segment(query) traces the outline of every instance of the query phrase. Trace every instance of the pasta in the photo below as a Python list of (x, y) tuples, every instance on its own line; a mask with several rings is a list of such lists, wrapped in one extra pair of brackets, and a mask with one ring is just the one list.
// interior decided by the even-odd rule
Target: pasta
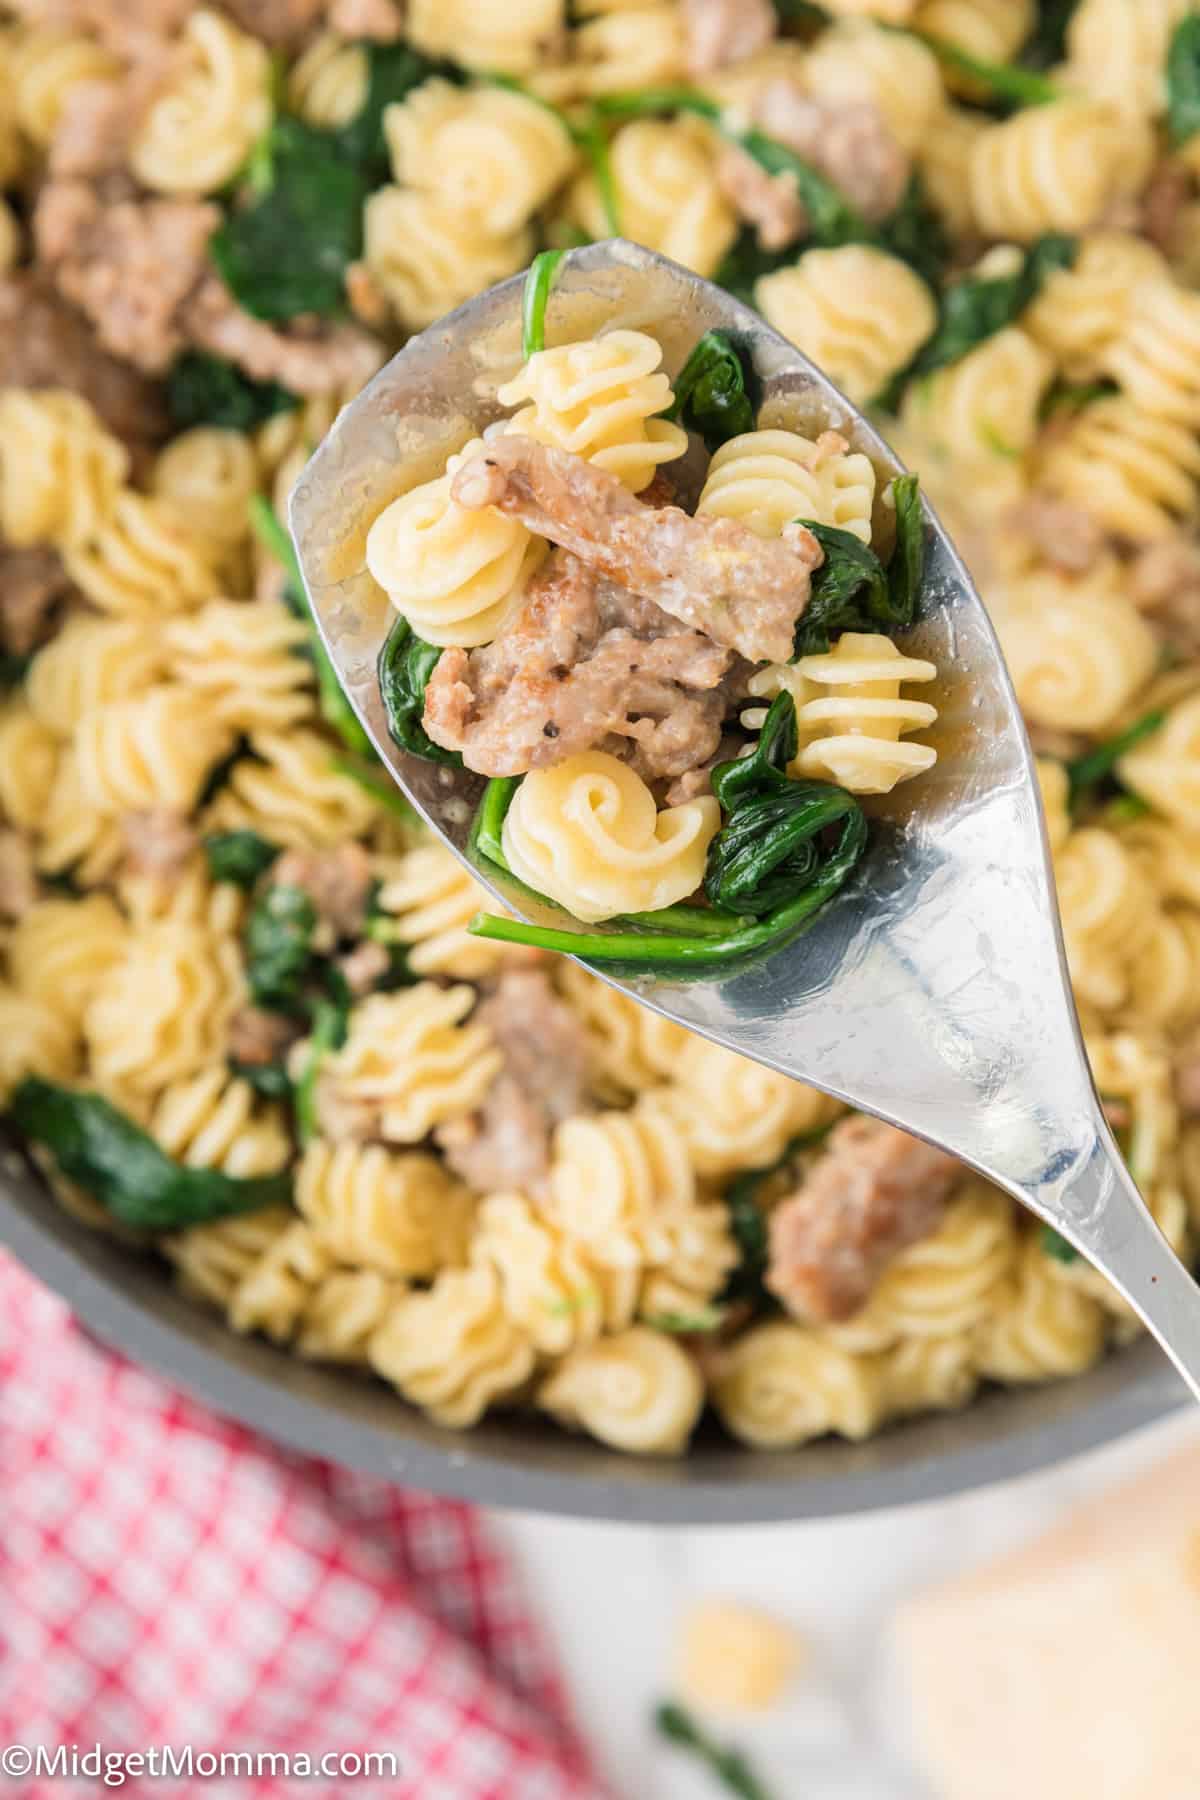
[(605, 1267), (594, 1262), (580, 1243), (543, 1216), (521, 1195), (494, 1194), (482, 1202), (470, 1254), (473, 1263), (495, 1271), (504, 1313), (542, 1356), (563, 1355), (577, 1345), (595, 1341), (601, 1334), (622, 1331), (632, 1323), (639, 1296), (639, 1273), (636, 1269)]
[(416, 845), (389, 867), (377, 897), (378, 909), (393, 921), (395, 940), (406, 946), (407, 965), (415, 975), (477, 980), (491, 973), (505, 963), (523, 959), (524, 952), (471, 936), (466, 928), (474, 915), (490, 900), (485, 890), (473, 880), (456, 857), (439, 843)]
[(107, 894), (94, 893), (77, 900), (48, 898), (33, 906), (15, 926), (7, 948), (7, 959), (17, 991), (56, 1009), (62, 1017), (78, 1029), (99, 983), (124, 953), (128, 937), (127, 924)]
[(198, 800), (210, 771), (233, 746), (234, 732), (183, 685), (162, 683), (135, 697), (111, 702), (84, 714), (77, 730), (76, 745), (84, 800), (101, 813), (119, 814), (163, 807), (187, 813)]
[(205, 715), (240, 732), (283, 732), (314, 717), (313, 669), (302, 653), (309, 639), (305, 625), (276, 602), (212, 600), (194, 612), (169, 621), (162, 636), (168, 670), (181, 691), (204, 701)]
[[(714, 151), (706, 136), (688, 123), (645, 120), (622, 125), (611, 142), (610, 159), (616, 213), (623, 233), (700, 274), (712, 275), (737, 235), (737, 220), (717, 180)], [(568, 216), (591, 236), (599, 238), (612, 233), (603, 193), (592, 171), (579, 176), (567, 199)]]
[(238, 1284), (228, 1301), (228, 1317), (233, 1330), (246, 1334), (259, 1331), (279, 1344), (290, 1340), (320, 1286), (331, 1271), (328, 1256), (305, 1225), (293, 1222), (275, 1238)]
[(368, 1354), (373, 1368), (439, 1424), (461, 1428), (476, 1422), (491, 1405), (513, 1397), (534, 1374), (536, 1355), (529, 1338), (508, 1320), (503, 1308), (499, 1278), (488, 1266), (478, 1266), (442, 1272), (427, 1291), (414, 1291), (397, 1300), (370, 1341)]
[(701, 1177), (723, 1180), (739, 1169), (765, 1167), (781, 1158), (790, 1140), (819, 1132), (838, 1115), (838, 1104), (819, 1091), (792, 1080), (706, 1040), (691, 1036), (680, 1048), (661, 1100), (684, 1133), (689, 1154)]
[(572, 343), (535, 353), (515, 378), (497, 390), (499, 404), (519, 407), (508, 428), (556, 448), (575, 453), (616, 475), (634, 493), (645, 487), (660, 464), (680, 456), (688, 445), (685, 431), (659, 416), (671, 406), (674, 397), (667, 376), (661, 370), (662, 350), (654, 339), (639, 331), (612, 330), (595, 339)]
[(770, 323), (809, 356), (859, 405), (874, 400), (932, 333), (938, 316), (932, 292), (907, 264), (880, 250), (853, 244), (835, 249), (808, 251), (795, 266), (761, 277), (755, 288), (756, 304)]
[(59, 746), (54, 736), (21, 698), (14, 698), (0, 706), (0, 815), (19, 828), (33, 830), (41, 825), (55, 784), (59, 766)]
[(129, 457), (123, 445), (104, 428), (91, 406), (78, 395), (53, 388), (38, 393), (0, 388), (0, 529), (9, 543), (21, 547), (45, 542), (66, 550), (83, 543), (104, 520), (128, 471)]
[(108, 514), (99, 522), (86, 544), (65, 548), (63, 559), (67, 571), (92, 604), (102, 612), (121, 617), (150, 618), (187, 609), (215, 595), (218, 589), (211, 544), (190, 529), (174, 507), (163, 500), (127, 489), (118, 494)]
[(974, 230), (973, 208), (969, 172), (970, 160), (975, 144), (987, 127), (986, 119), (961, 107), (947, 105), (936, 114), (926, 127), (914, 155), (926, 193), (944, 223), (956, 234), (970, 235)]
[(1140, 543), (1167, 537), (1180, 522), (1191, 519), (1197, 511), (1197, 482), (1200, 478), (1200, 453), (1194, 433), (1180, 425), (1143, 411), (1122, 394), (1094, 400), (1046, 451), (1040, 462), (1040, 481), (1047, 491), (1088, 510), (1108, 531)]
[(254, 446), (247, 434), (231, 429), (199, 426), (181, 433), (157, 456), (151, 480), (151, 490), (184, 514), (210, 542), (232, 550), (244, 543), (249, 534), (248, 505), (258, 486), (258, 461)]
[(447, 474), (416, 487), (392, 502), (372, 524), (367, 541), (367, 563), (372, 575), (427, 642), (471, 647), (495, 637), (520, 604), (526, 581), (536, 565), (537, 547), (523, 526), (492, 508), (467, 512), (450, 495), (453, 471), (482, 447), (478, 439), (452, 459)]
[(1106, 353), (1122, 335), (1130, 319), (1134, 298), (1145, 284), (1156, 283), (1167, 273), (1163, 256), (1149, 241), (1123, 231), (1098, 231), (1084, 238), (1071, 267), (1054, 270), (1022, 315), (1022, 326), (1061, 366), (1068, 378), (1082, 383), (1096, 378), (1104, 371)]
[(364, 257), (366, 266), (405, 329), (422, 329), (481, 290), (519, 269), (528, 260), (531, 239), (523, 229), (504, 235), (481, 230), (477, 219), (420, 190), (392, 186), (379, 189), (367, 201), (364, 219)]
[(431, 57), (451, 57), (469, 69), (518, 75), (533, 69), (542, 58), (552, 53), (561, 40), (565, 24), (565, 0), (509, 0), (501, 7), (492, 0), (412, 0), (408, 14), (408, 35), (415, 46)]
[(322, 848), (362, 834), (374, 823), (376, 804), (368, 792), (338, 769), (329, 741), (306, 726), (283, 731), (253, 730), (249, 736), (250, 755), (239, 759), (230, 771), (228, 780), (205, 815), (206, 828), (213, 831), (248, 829), (285, 848)]
[(1135, 792), (1151, 803), (1159, 813), (1184, 828), (1194, 830), (1200, 823), (1200, 694), (1173, 706), (1162, 729), (1122, 758), (1119, 767), (1122, 780)]
[(307, 1359), (368, 1366), (370, 1341), (385, 1322), (391, 1310), (404, 1291), (402, 1284), (370, 1269), (334, 1270), (317, 1281), (301, 1314), (294, 1343), (296, 1354)]
[[(972, 57), (986, 62), (1001, 63), (1010, 61), (1031, 34), (1036, 16), (1035, 0), (919, 0), (912, 19), (913, 27), (960, 49)], [(972, 98), (987, 98), (986, 88), (948, 63), (941, 71), (948, 87)]]
[(130, 146), (130, 165), (138, 178), (148, 189), (169, 194), (204, 194), (216, 191), (233, 178), (270, 122), (272, 113), (270, 56), (262, 43), (238, 30), (223, 14), (203, 7), (192, 13), (184, 27), (184, 59), (162, 92), (154, 98)]
[(34, 717), (59, 737), (70, 739), (84, 715), (101, 706), (146, 692), (167, 669), (163, 640), (156, 625), (134, 619), (108, 619), (79, 614), (69, 619), (58, 634), (32, 659), (26, 683), (26, 696)]
[(317, 1237), (339, 1263), (412, 1279), (429, 1278), (441, 1268), (463, 1263), (475, 1205), (472, 1195), (451, 1179), (437, 1159), (417, 1152), (396, 1153), (379, 1144), (331, 1143), (317, 1138), (306, 1147), (297, 1175), (296, 1204)]
[(1138, 188), (1153, 156), (1150, 135), (1138, 121), (1097, 100), (1074, 94), (1041, 106), (1026, 108), (981, 134), (970, 156), (969, 174), (976, 225), (989, 236), (1028, 242), (1047, 231), (1083, 231), (1097, 222), (1111, 203)]
[(807, 61), (809, 91), (835, 103), (867, 102), (877, 107), (897, 142), (908, 152), (914, 152), (944, 103), (944, 89), (936, 58), (922, 43), (908, 36), (889, 32), (870, 19), (847, 19), (836, 23), (818, 39)]
[(1015, 462), (1032, 446), (1038, 427), (1039, 405), (1053, 375), (1053, 365), (1048, 355), (1018, 326), (999, 331), (952, 364), (913, 384), (904, 399), (903, 422), (926, 432), (953, 466), (972, 468), (978, 461), (993, 458)]
[(1156, 665), (1159, 649), (1152, 629), (1125, 594), (1116, 567), (1079, 579), (1041, 568), (1009, 585), (995, 604), (993, 616), (1021, 707), (1031, 722), (1068, 730), (1092, 732), (1109, 729), (1150, 677)]
[(696, 512), (738, 519), (761, 536), (778, 536), (789, 521), (804, 519), (844, 529), (869, 545), (875, 486), (875, 468), (864, 454), (849, 452), (833, 432), (813, 442), (796, 433), (780, 430), (759, 430), (730, 439), (712, 456)]
[(294, 1223), (294, 1216), (286, 1207), (272, 1207), (171, 1234), (162, 1240), (162, 1251), (176, 1267), (183, 1291), (227, 1311), (236, 1290), (272, 1246)]
[(653, 4), (616, 8), (589, 19), (571, 33), (568, 60), (535, 76), (536, 91), (559, 102), (681, 81), (684, 77), (684, 41), (679, 8), (672, 2), (667, 4)]
[(547, 1204), (547, 1215), (602, 1268), (622, 1270), (669, 1266), (675, 1247), (673, 1222), (687, 1218), (696, 1208), (697, 1182), (684, 1135), (665, 1108), (646, 1101), (627, 1112), (613, 1111), (567, 1118), (554, 1134)]
[(845, 1351), (824, 1337), (793, 1323), (771, 1322), (754, 1326), (724, 1351), (710, 1387), (711, 1400), (727, 1429), (741, 1441), (756, 1449), (787, 1449), (831, 1432), (856, 1440), (868, 1436), (883, 1418), (884, 1390), (879, 1360)]
[(259, 1103), (248, 1081), (230, 1077), (225, 1066), (214, 1066), (166, 1088), (158, 1097), (150, 1123), (151, 1134), (166, 1153), (188, 1168), (217, 1168), (234, 1177), (265, 1175), (280, 1170), (291, 1158), (291, 1143), (279, 1108)]
[(1102, 371), (1116, 381), (1132, 403), (1149, 414), (1174, 421), (1196, 430), (1200, 425), (1200, 297), (1167, 280), (1146, 281), (1135, 292), (1124, 327), (1111, 342), (1101, 362)]
[(13, 96), (16, 119), (24, 135), (41, 151), (51, 144), (73, 90), (82, 84), (109, 81), (121, 73), (121, 63), (95, 39), (65, 27), (50, 24), (17, 32), (7, 73)]
[(73, 880), (96, 884), (110, 880), (125, 857), (125, 847), (119, 822), (111, 816), (98, 814), (86, 796), (77, 755), (73, 746), (60, 757), (45, 802), (45, 811), (40, 819), (36, 861), (40, 872), (58, 876), (70, 871)]
[(470, 1112), (480, 1101), (503, 1063), (485, 1026), (465, 1022), (476, 997), (467, 985), (444, 989), (426, 981), (399, 993), (371, 995), (355, 1010), (345, 1046), (325, 1061), (322, 1079), (329, 1091), (329, 1107), (368, 1120), (373, 1134), (392, 1144), (419, 1144), (435, 1126)]
[(529, 886), (559, 902), (579, 919), (603, 920), (620, 914), (656, 910), (688, 896), (700, 885), (707, 850), (720, 822), (717, 801), (706, 796), (658, 811), (650, 787), (628, 766), (605, 752), (591, 751), (570, 758), (551, 769), (534, 771), (524, 779), (507, 814), (503, 836), (504, 852), (511, 870)]
[[(937, 719), (937, 709), (930, 704), (900, 697), (902, 684), (930, 682), (937, 676), (935, 664), (902, 655), (890, 639), (874, 633), (844, 632), (830, 653), (802, 657), (793, 665), (771, 665), (749, 680), (750, 693), (766, 698), (786, 688), (796, 698), (800, 748), (792, 767), (794, 773), (833, 781), (855, 793), (889, 793), (898, 783), (932, 768), (938, 755), (932, 746), (903, 741), (904, 734), (928, 728)], [(763, 715), (754, 711), (748, 716), (752, 723)]]
[(1009, 1382), (1042, 1381), (1083, 1371), (1098, 1359), (1106, 1337), (1103, 1307), (1089, 1295), (1054, 1278), (1054, 1265), (1035, 1235), (1028, 1236), (1010, 1282), (995, 1299), (995, 1313), (979, 1328), (976, 1349), (977, 1368), (988, 1378)]
[(1138, 116), (1158, 116), (1166, 107), (1165, 65), (1170, 34), (1189, 8), (1188, 0), (1081, 0), (1071, 14), (1066, 36), (1069, 75), (1095, 97)]
[(582, 1429), (608, 1445), (641, 1454), (672, 1455), (683, 1453), (702, 1409), (705, 1390), (698, 1370), (686, 1351), (666, 1335), (637, 1326), (569, 1352), (538, 1392), (538, 1404), (564, 1424)]
[(436, 78), (411, 91), (402, 104), (388, 108), (385, 125), (396, 181), (430, 195), (445, 210), (474, 217), (482, 228), (500, 236), (521, 230), (573, 170), (575, 156), (568, 130), (552, 110), (522, 94), (499, 87), (463, 88)]
[(168, 920), (147, 926), (129, 939), (121, 956), (107, 969), (97, 983), (82, 1023), (91, 1069), (100, 1088), (112, 1094), (155, 1095), (175, 1081), (187, 1080), (222, 1060), (229, 1021), (244, 999), (244, 979), (235, 940), (211, 934), (201, 927)]
[(557, 981), (585, 1031), (587, 1053), (595, 1084), (600, 1091), (635, 1094), (664, 1083), (677, 1072), (684, 1048), (693, 1041), (682, 1027), (629, 998), (622, 990), (598, 981), (572, 963), (566, 961), (557, 972)]
[(677, 1659), (677, 1683), (686, 1703), (705, 1708), (763, 1711), (775, 1704), (801, 1664), (802, 1648), (798, 1635), (766, 1611), (725, 1601), (711, 1600), (693, 1608), (686, 1621)]
[(312, 39), (292, 66), (288, 78), (288, 97), (293, 108), (305, 122), (322, 129), (335, 129), (346, 126), (360, 114), (367, 100), (370, 74), (367, 50), (361, 43), (347, 41), (333, 32), (322, 32)]
[(975, 1362), (975, 1344), (971, 1333), (964, 1331), (955, 1335), (932, 1338), (903, 1338), (880, 1356), (885, 1412), (890, 1416), (904, 1417), (924, 1412), (956, 1410), (968, 1404), (977, 1390), (980, 1377)]
[(73, 1074), (76, 1060), (76, 1041), (70, 1023), (54, 1006), (0, 984), (0, 1098), (6, 1101), (17, 1083), (30, 1074), (52, 1079), (67, 1079)]

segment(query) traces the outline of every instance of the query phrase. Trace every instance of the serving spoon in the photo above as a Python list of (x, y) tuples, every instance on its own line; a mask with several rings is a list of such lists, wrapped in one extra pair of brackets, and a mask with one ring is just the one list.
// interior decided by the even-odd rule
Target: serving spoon
[[(936, 663), (938, 721), (926, 734), (939, 753), (933, 770), (868, 807), (875, 827), (856, 873), (801, 937), (758, 963), (709, 981), (626, 980), (596, 971), (648, 1007), (730, 1049), (947, 1149), (1040, 1216), (1124, 1294), (1200, 1399), (1200, 1289), (1166, 1243), (1126, 1169), (1088, 1070), (1067, 972), (1037, 779), (1023, 722), (993, 630), (963, 563), (926, 503), (929, 538), (921, 615), (903, 648)], [(340, 416), (293, 490), (289, 519), (314, 614), (346, 694), (404, 796), (507, 910), (541, 925), (562, 926), (562, 916), (471, 857), (470, 828), (485, 782), (473, 773), (420, 760), (393, 743), (383, 711), (375, 665), (396, 613), (365, 570), (365, 533), (390, 499), (443, 472), (447, 456), (502, 414), (495, 390), (521, 366), (522, 276), (487, 291), (409, 342)], [(814, 436), (832, 427), (873, 461), (883, 486), (902, 465), (828, 378), (745, 304), (661, 256), (617, 238), (571, 251), (560, 266), (547, 311), (547, 343), (575, 341), (615, 327), (645, 329), (662, 344), (667, 373), (676, 373), (703, 332), (722, 327), (749, 353), (763, 394), (757, 422)]]

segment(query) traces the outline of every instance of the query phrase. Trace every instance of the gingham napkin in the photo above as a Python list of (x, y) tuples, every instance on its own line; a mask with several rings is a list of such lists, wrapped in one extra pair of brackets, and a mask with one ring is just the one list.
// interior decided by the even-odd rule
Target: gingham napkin
[[(336, 1795), (342, 1800), (602, 1800), (544, 1646), (503, 1561), (472, 1510), (285, 1453), (196, 1405), (129, 1363), (99, 1349), (74, 1327), (66, 1307), (0, 1252), (0, 1767), (5, 1747), (76, 1746), (78, 1751), (139, 1752), (164, 1744), (193, 1754), (270, 1751), (305, 1754), (395, 1752), (399, 1775), (294, 1779), (273, 1775), (201, 1779), (214, 1765), (200, 1762), (192, 1780), (128, 1775), (120, 1792), (157, 1796)], [(110, 1791), (100, 1780), (59, 1778), (0, 1773), (0, 1796), (58, 1800)]]

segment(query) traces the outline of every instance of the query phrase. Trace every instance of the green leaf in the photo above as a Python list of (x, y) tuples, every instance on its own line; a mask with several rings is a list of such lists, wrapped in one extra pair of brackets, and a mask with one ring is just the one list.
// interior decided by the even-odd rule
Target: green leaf
[(7, 691), (21, 684), (27, 675), (32, 659), (32, 654), (18, 655), (0, 651), (0, 691)]
[(1166, 74), (1168, 97), (1167, 125), (1171, 144), (1177, 147), (1189, 141), (1200, 129), (1200, 14), (1192, 10), (1182, 19), (1172, 35), (1168, 53)]
[(674, 384), (675, 401), (666, 416), (699, 433), (711, 455), (730, 439), (754, 430), (755, 410), (750, 391), (754, 376), (748, 355), (742, 352), (728, 332), (710, 329), (697, 341)]
[(337, 673), (325, 647), (312, 613), (294, 544), (268, 500), (263, 495), (254, 495), (249, 504), (251, 527), (263, 546), (283, 565), (287, 577), (284, 598), (291, 611), (307, 626), (309, 632), (308, 653), (316, 671), (319, 709), (323, 719), (352, 752), (373, 759), (375, 754), (371, 742), (344, 693)]
[(20, 1082), (11, 1099), (11, 1118), (24, 1138), (49, 1150), (62, 1174), (96, 1200), (120, 1223), (140, 1231), (167, 1232), (291, 1201), (292, 1186), (290, 1173), (239, 1179), (215, 1170), (185, 1168), (166, 1155), (152, 1138), (98, 1094), (76, 1092), (32, 1076)]
[(306, 1145), (320, 1133), (316, 1109), (316, 1087), (321, 1068), (328, 1055), (344, 1043), (348, 1026), (349, 1004), (343, 999), (319, 1002), (314, 1013), (312, 1030), (305, 1063), (296, 1083), (294, 1105), (297, 1128), (301, 1144)]
[(1043, 1224), (1040, 1233), (1040, 1244), (1044, 1253), (1060, 1263), (1068, 1264), (1079, 1260), (1079, 1254), (1070, 1243), (1059, 1234), (1053, 1227)]
[(402, 616), (398, 616), (380, 652), (377, 670), (382, 703), (390, 734), (399, 747), (425, 760), (453, 767), (462, 767), (461, 756), (434, 743), (425, 732), (422, 723), (426, 689), (442, 650), (420, 639)]
[(692, 1753), (705, 1765), (723, 1788), (739, 1800), (772, 1800), (771, 1795), (756, 1774), (744, 1753), (735, 1747), (723, 1746), (705, 1732), (686, 1709), (676, 1702), (662, 1702), (654, 1711), (654, 1725), (657, 1733), (677, 1748)]
[(796, 625), (794, 656), (824, 653), (830, 649), (833, 636), (844, 629), (875, 630), (889, 626), (891, 619), (887, 572), (875, 552), (852, 533), (809, 520), (803, 522), (824, 550), (824, 562), (812, 575), (809, 600)]
[(212, 235), (209, 252), (221, 278), (240, 305), (254, 317), (271, 322), (285, 322), (300, 315), (337, 316), (345, 311), (344, 279), (347, 268), (362, 254), (362, 211), (370, 186), (366, 175), (341, 154), (332, 135), (287, 117), (276, 120), (267, 137), (264, 166), (265, 191), (230, 214)]
[(203, 846), (210, 876), (214, 881), (231, 883), (249, 892), (281, 853), (278, 847), (251, 830), (247, 829), (210, 834), (203, 839)]
[(924, 578), (926, 551), (925, 524), (917, 474), (905, 474), (894, 478), (891, 487), (896, 523), (896, 543), (888, 568), (888, 609), (893, 630), (903, 630), (913, 626), (917, 617)]
[(923, 43), (944, 65), (970, 77), (985, 87), (994, 99), (1022, 107), (1049, 103), (1061, 97), (1063, 90), (1046, 76), (1019, 65), (998, 63), (974, 56), (959, 46), (928, 32), (901, 26), (894, 29)]
[(883, 224), (882, 233), (885, 248), (913, 268), (935, 292), (939, 289), (951, 254), (951, 247), (941, 215), (929, 200), (919, 173), (915, 170), (895, 211)]
[(526, 360), (545, 349), (545, 316), (548, 297), (566, 251), (562, 249), (545, 250), (535, 257), (527, 273), (523, 294), (522, 317), (522, 356)]
[(1044, 395), (1038, 410), (1039, 421), (1043, 422), (1062, 413), (1076, 414), (1098, 400), (1109, 397), (1118, 391), (1115, 384), (1106, 380), (1100, 380), (1083, 383), (1072, 383), (1060, 380), (1054, 382)]
[(411, 90), (435, 75), (459, 83), (465, 78), (455, 65), (429, 59), (405, 42), (386, 44), (363, 40), (361, 46), (367, 58), (368, 82), (365, 102), (354, 118), (331, 134), (334, 146), (348, 162), (361, 165), (380, 180), (386, 180), (389, 172), (389, 155), (384, 129), (384, 116), (388, 106), (404, 100)]
[(1012, 274), (988, 277), (965, 277), (949, 285), (942, 293), (939, 322), (935, 332), (918, 353), (907, 373), (908, 377), (923, 375), (960, 359), (966, 353), (1013, 322), (1033, 300), (1050, 274), (1073, 266), (1078, 246), (1075, 238), (1062, 234), (1049, 234), (1039, 239), (1023, 257), (1020, 265)]
[(1117, 762), (1131, 749), (1161, 728), (1167, 716), (1163, 710), (1153, 710), (1140, 718), (1122, 732), (1103, 742), (1089, 752), (1067, 764), (1070, 805), (1075, 809), (1099, 786), (1114, 775)]
[(302, 1010), (305, 985), (313, 967), (317, 912), (311, 896), (301, 888), (274, 883), (259, 897), (251, 911), (245, 929), (244, 942), (249, 988), (255, 1005), (292, 1013)]
[(245, 1063), (229, 1057), (228, 1064), (231, 1074), (245, 1081), (262, 1097), (269, 1100), (291, 1103), (293, 1096), (293, 1086), (283, 1063)]
[(187, 351), (176, 360), (167, 376), (167, 402), (173, 425), (179, 430), (197, 426), (210, 426), (248, 432), (271, 417), (300, 406), (300, 398), (278, 384), (254, 382), (233, 364), (204, 351)]
[(1043, 69), (1062, 63), (1066, 54), (1066, 33), (1078, 0), (1039, 0), (1037, 21), (1034, 30), (1022, 49), (1019, 60), (1027, 68)]
[(760, 278), (795, 262), (798, 253), (796, 245), (766, 252), (759, 246), (756, 233), (752, 228), (744, 227), (733, 245), (722, 261), (713, 277), (713, 282), (752, 308), (755, 304), (755, 285)]

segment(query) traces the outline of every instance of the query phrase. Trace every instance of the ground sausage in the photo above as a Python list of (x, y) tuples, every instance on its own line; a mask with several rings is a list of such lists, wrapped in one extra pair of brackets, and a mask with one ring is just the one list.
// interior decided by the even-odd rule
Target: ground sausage
[(489, 775), (515, 774), (553, 765), (580, 751), (598, 747), (630, 759), (647, 780), (675, 777), (707, 761), (717, 748), (736, 660), (703, 635), (686, 629), (657, 607), (619, 590), (567, 552), (555, 551), (532, 581), (520, 613), (503, 634), (481, 650), (444, 650), (426, 690), (425, 729), (438, 744), (461, 752), (468, 767)]
[(310, 897), (321, 921), (329, 927), (335, 938), (348, 938), (360, 933), (365, 923), (374, 878), (370, 855), (362, 845), (350, 840), (330, 849), (308, 851), (292, 850), (285, 853), (272, 868), (272, 885), (298, 887)]
[(452, 481), (452, 497), (467, 509), (492, 505), (568, 550), (616, 584), (656, 604), (694, 630), (754, 661), (786, 662), (792, 653), (795, 624), (807, 604), (811, 573), (824, 559), (819, 543), (805, 526), (789, 523), (780, 539), (762, 539), (737, 520), (685, 513), (677, 507), (650, 508), (630, 493), (615, 476), (578, 457), (516, 434), (495, 438), (458, 470)]
[(795, 1316), (814, 1321), (844, 1319), (862, 1307), (882, 1269), (901, 1251), (935, 1229), (962, 1168), (953, 1158), (891, 1127), (860, 1115), (839, 1122), (829, 1137), (827, 1153), (815, 1165), (797, 1193), (779, 1204), (770, 1217), (767, 1286)]
[(45, 280), (24, 271), (0, 280), (0, 385), (39, 389), (48, 386), (66, 387), (82, 395), (94, 406), (106, 425), (135, 451), (158, 442), (166, 434), (168, 423), (160, 389), (127, 364), (101, 350), (92, 327), (74, 307), (68, 305)]
[(275, 1063), (298, 1037), (302, 1028), (298, 1021), (284, 1014), (253, 1006), (247, 1006), (235, 1013), (230, 1023), (226, 1048), (229, 1057), (233, 1062), (251, 1067), (262, 1067)]
[(689, 74), (697, 78), (750, 56), (766, 46), (775, 37), (779, 17), (770, 0), (680, 0), (680, 13), (684, 37), (684, 58)]
[(137, 57), (153, 45), (178, 33), (194, 9), (194, 0), (7, 0), (14, 13), (38, 25), (62, 26), (95, 36), (119, 54)]
[[(910, 161), (876, 106), (868, 102), (832, 103), (808, 96), (794, 78), (776, 75), (766, 82), (749, 107), (753, 124), (801, 157), (843, 194), (869, 221), (878, 222), (896, 210), (910, 177)], [(808, 232), (808, 218), (790, 176), (772, 177), (743, 152), (723, 159), (717, 171), (733, 204), (747, 221), (757, 227), (763, 248), (777, 248)]]
[(33, 651), (48, 635), (56, 611), (72, 588), (57, 552), (43, 547), (19, 549), (0, 546), (0, 650), (9, 655), (22, 657)]
[(728, 144), (721, 151), (716, 168), (717, 182), (741, 219), (755, 228), (760, 248), (769, 251), (781, 249), (807, 234), (809, 226), (808, 214), (800, 200), (795, 179), (787, 170), (772, 176), (752, 155), (738, 145)]
[(1045, 559), (1069, 573), (1085, 573), (1098, 561), (1105, 547), (1104, 528), (1086, 507), (1035, 491), (1003, 514), (1001, 524), (1005, 534), (1026, 537)]
[(441, 1128), (437, 1140), (451, 1167), (479, 1192), (513, 1191), (538, 1192), (548, 1172), (551, 1134), (556, 1123), (585, 1109), (587, 1053), (585, 1034), (578, 1018), (555, 994), (547, 975), (539, 970), (511, 970), (501, 975), (494, 992), (483, 1001), (473, 1018), (489, 1028), (506, 1061), (476, 1115)]
[(1128, 592), (1135, 605), (1143, 612), (1167, 645), (1187, 659), (1200, 654), (1200, 544), (1193, 539), (1179, 535), (1144, 546), (1134, 557), (1128, 568)]
[(384, 352), (376, 339), (358, 326), (347, 324), (292, 325), (285, 332), (255, 318), (240, 308), (215, 274), (203, 281), (184, 311), (183, 326), (190, 343), (237, 364), (256, 382), (275, 381), (299, 396), (357, 392), (382, 364)]

